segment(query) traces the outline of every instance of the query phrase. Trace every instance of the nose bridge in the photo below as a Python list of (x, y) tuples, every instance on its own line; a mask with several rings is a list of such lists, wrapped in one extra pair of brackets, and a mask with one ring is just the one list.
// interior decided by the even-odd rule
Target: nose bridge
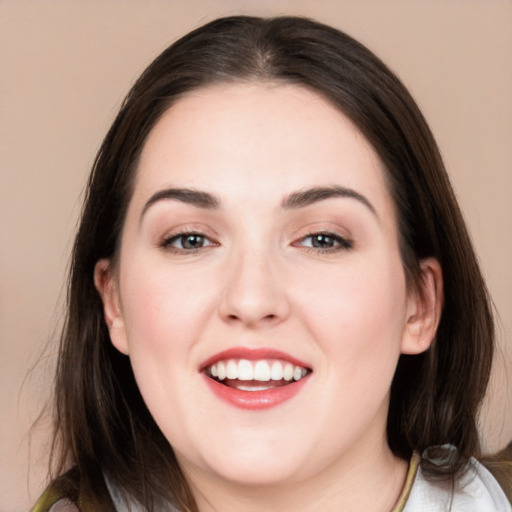
[(285, 288), (278, 267), (278, 258), (267, 243), (247, 243), (233, 252), (229, 266), (229, 270), (220, 311), (223, 318), (230, 321), (237, 321), (254, 327), (260, 324), (276, 323), (284, 319), (289, 313), (289, 306)]

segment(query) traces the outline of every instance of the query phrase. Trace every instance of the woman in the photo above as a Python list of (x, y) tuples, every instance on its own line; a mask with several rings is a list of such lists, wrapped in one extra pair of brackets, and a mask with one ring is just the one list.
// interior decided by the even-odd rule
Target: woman
[(135, 83), (98, 154), (90, 180), (72, 260), (67, 321), (63, 332), (55, 390), (55, 456), (58, 472), (73, 468), (56, 480), (33, 510), (70, 506), (84, 510), (349, 510), (413, 512), (417, 510), (511, 510), (500, 485), (475, 458), (480, 455), (476, 418), (488, 381), (493, 351), (493, 321), (486, 288), (434, 139), (419, 110), (401, 82), (368, 49), (334, 29), (302, 18), (264, 19), (237, 17), (217, 20), (190, 33), (162, 53)]

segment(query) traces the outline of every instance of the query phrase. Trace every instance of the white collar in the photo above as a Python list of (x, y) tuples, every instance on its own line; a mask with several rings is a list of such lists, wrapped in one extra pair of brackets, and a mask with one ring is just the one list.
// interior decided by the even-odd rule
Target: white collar
[(512, 507), (498, 483), (486, 468), (476, 460), (472, 459), (466, 472), (454, 489), (449, 485), (426, 479), (421, 469), (421, 464), (418, 468), (416, 476), (403, 512), (512, 512)]

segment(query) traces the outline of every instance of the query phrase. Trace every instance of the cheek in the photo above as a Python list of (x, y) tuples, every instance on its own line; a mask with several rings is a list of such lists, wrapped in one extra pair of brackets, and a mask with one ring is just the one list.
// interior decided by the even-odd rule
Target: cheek
[[(332, 273), (328, 286), (318, 288), (314, 296), (315, 312), (309, 316), (309, 329), (313, 331), (323, 354), (326, 371), (322, 373), (322, 386), (325, 391), (322, 410), (330, 410), (330, 415), (326, 420), (335, 437), (342, 429), (349, 439), (355, 439), (374, 425), (381, 425), (387, 416), (389, 391), (399, 357), (404, 326), (406, 293), (401, 264), (397, 265), (387, 262), (382, 265), (377, 263), (353, 267), (350, 272)], [(353, 419), (349, 424), (346, 420), (347, 416)]]
[(210, 310), (215, 288), (209, 284), (210, 279), (203, 273), (194, 273), (172, 270), (166, 262), (144, 262), (143, 271), (132, 270), (135, 265), (125, 267), (125, 275), (121, 277), (123, 302), (122, 306), (130, 352), (144, 350), (157, 353), (160, 357), (167, 353), (178, 352), (183, 349), (199, 335), (201, 325), (206, 312)]
[(146, 404), (157, 423), (169, 439), (179, 439), (184, 429), (182, 424), (189, 398), (191, 378), (197, 373), (197, 362), (193, 355), (205, 323), (212, 296), (202, 276), (194, 279), (185, 272), (169, 272), (169, 265), (145, 262), (142, 271), (135, 271), (136, 265), (125, 265), (124, 273), (121, 277), (123, 302), (122, 306), (131, 363), (137, 383)]
[(140, 390), (151, 412), (155, 413), (154, 405), (161, 401), (164, 390), (161, 385), (165, 377), (169, 382), (178, 377), (179, 367), (175, 364), (183, 358), (182, 353), (185, 346), (183, 333), (187, 330), (179, 330), (178, 326), (181, 321), (186, 328), (187, 321), (184, 315), (180, 317), (178, 308), (179, 300), (178, 293), (169, 290), (163, 281), (154, 280), (149, 276), (138, 276), (136, 280), (126, 279), (122, 305), (130, 360)]
[(387, 359), (393, 366), (400, 352), (400, 344), (402, 339), (406, 315), (406, 292), (405, 279), (400, 259), (381, 261), (376, 258), (370, 261), (362, 260), (350, 266), (334, 268), (324, 276), (316, 275), (308, 281), (303, 281), (301, 310), (305, 311), (309, 329), (315, 332), (315, 337), (334, 361), (346, 361), (350, 371), (357, 371), (356, 363), (364, 359), (366, 372), (372, 366), (379, 370)]

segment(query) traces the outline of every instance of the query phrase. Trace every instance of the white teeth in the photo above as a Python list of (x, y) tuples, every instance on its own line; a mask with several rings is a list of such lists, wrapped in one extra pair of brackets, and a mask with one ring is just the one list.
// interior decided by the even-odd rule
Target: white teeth
[(238, 375), (238, 368), (236, 362), (232, 360), (231, 360), (227, 362), (226, 369), (226, 378), (229, 379), (237, 379)]
[(250, 361), (241, 359), (238, 364), (238, 379), (246, 381), (253, 380), (254, 376), (253, 366), (252, 365)]
[(284, 369), (283, 376), (286, 381), (289, 381), (293, 379), (294, 372), (294, 368), (292, 364), (288, 363), (286, 365)]
[(275, 361), (272, 365), (270, 373), (271, 380), (278, 381), (282, 380), (283, 378), (283, 369), (282, 365), (279, 361)]
[(268, 384), (262, 383), (259, 385), (249, 385), (241, 384), (237, 385), (236, 389), (243, 391), (247, 391), (251, 392), (258, 391), (264, 391), (272, 388), (273, 387)]
[(265, 361), (258, 361), (255, 366), (254, 371), (254, 380), (263, 381), (268, 381), (271, 379), (270, 368), (267, 362)]
[(218, 372), (217, 378), (220, 380), (224, 380), (226, 377), (226, 368), (223, 362), (219, 362), (218, 364), (217, 362), (217, 374)]
[[(297, 381), (307, 375), (309, 371), (304, 368), (282, 360), (266, 360), (252, 361), (245, 359), (229, 359), (231, 360), (220, 361), (210, 366), (208, 373), (211, 376), (216, 378), (221, 381), (225, 379), (245, 381), (258, 381), (263, 382), (284, 380), (289, 382), (293, 380)], [(253, 384), (250, 389), (255, 389)]]

